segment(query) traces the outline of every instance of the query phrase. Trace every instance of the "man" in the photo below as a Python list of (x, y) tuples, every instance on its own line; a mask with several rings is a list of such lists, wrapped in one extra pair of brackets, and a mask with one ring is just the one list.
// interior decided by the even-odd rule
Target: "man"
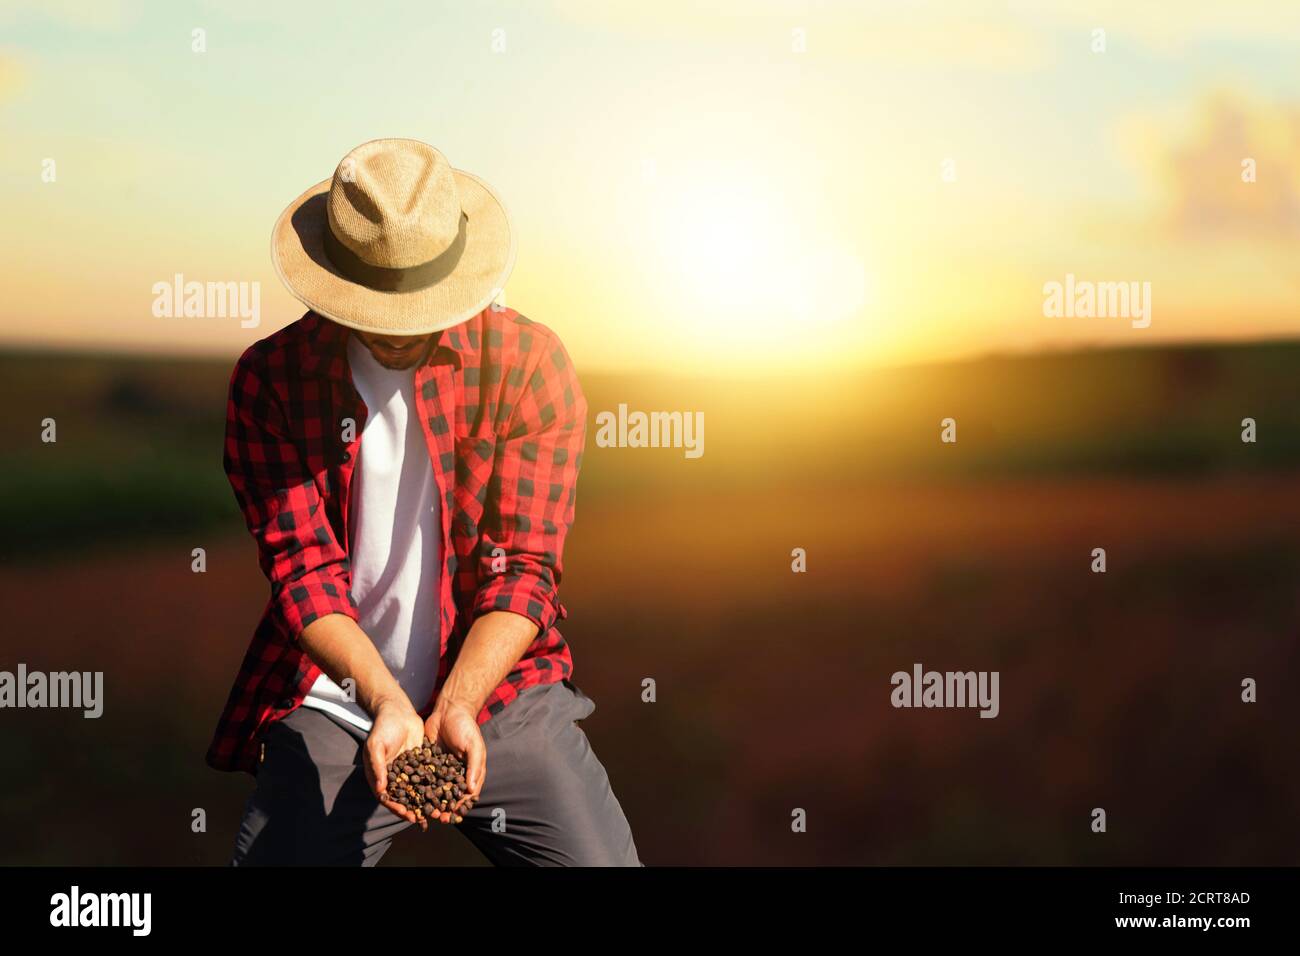
[(272, 590), (206, 757), (212, 767), (256, 774), (231, 863), (375, 865), (399, 832), (421, 821), (385, 793), (387, 763), (428, 736), (465, 759), (467, 796), (434, 822), (453, 823), (496, 864), (639, 865), (629, 825), (578, 722), (595, 706), (570, 680), (573, 659), (555, 624), (567, 614), (557, 595), (564, 539), (572, 521), (587, 407), (564, 347), (550, 330), (494, 303), (513, 265), (515, 246), (506, 209), (489, 186), (422, 142), (389, 139), (365, 143), (343, 159), (332, 178), (311, 188), (288, 207), (273, 230), (272, 254), (280, 279), (312, 310), (292, 325), (249, 348), (235, 365), (229, 398), (224, 464)]

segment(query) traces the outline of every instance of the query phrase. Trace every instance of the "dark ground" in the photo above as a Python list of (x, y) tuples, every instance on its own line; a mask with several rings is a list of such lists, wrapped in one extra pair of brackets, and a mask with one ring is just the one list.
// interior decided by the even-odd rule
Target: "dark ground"
[[(1300, 774), (1296, 766), (1300, 552), (1300, 345), (1283, 343), (987, 360), (826, 380), (735, 383), (584, 377), (591, 408), (705, 409), (706, 455), (693, 462), (670, 450), (588, 449), (563, 586), (578, 683), (599, 705), (584, 727), (609, 771), (648, 864), (1048, 863), (1187, 864), (1295, 863), (1300, 855)], [(251, 778), (208, 771), (202, 753), (266, 594), (219, 465), (226, 364), (24, 354), (0, 356), (1, 420), (10, 441), (0, 485), (5, 530), (0, 597), (10, 614), (0, 669), (104, 670), (107, 704), (99, 721), (57, 710), (0, 713), (0, 863), (224, 863)], [(919, 661), (929, 669), (1001, 671), (1001, 716), (983, 721), (971, 710), (893, 710), (889, 675)], [(406, 834), (388, 858), (391, 863), (477, 862), (476, 853), (453, 833)], [(940, 446), (938, 420), (950, 414), (960, 422), (957, 446)], [(40, 419), (57, 418), (59, 443), (40, 444)], [(208, 573), (190, 573), (190, 548), (208, 549)], [(808, 573), (790, 573), (791, 548), (808, 549)], [(1107, 808), (1108, 833), (1089, 832), (1091, 808)], [(1107, 548), (1108, 573), (1089, 573), (1092, 548)], [(1259, 703), (1240, 702), (1243, 677), (1259, 680)], [(1244, 416), (1260, 422), (1256, 445), (1239, 441)], [(792, 809), (808, 811), (808, 833), (791, 833)], [(192, 809), (207, 810), (208, 832), (191, 833)], [(657, 703), (640, 702), (644, 677), (657, 680)]]

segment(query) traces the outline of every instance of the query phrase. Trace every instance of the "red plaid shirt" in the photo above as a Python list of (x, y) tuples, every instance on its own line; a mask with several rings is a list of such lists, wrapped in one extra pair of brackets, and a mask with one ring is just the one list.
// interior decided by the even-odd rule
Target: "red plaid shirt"
[[(524, 688), (570, 677), (572, 656), (555, 623), (567, 615), (557, 596), (563, 543), (574, 516), (576, 485), (585, 439), (586, 403), (567, 353), (555, 333), (509, 309), (488, 310), (442, 333), (415, 375), (415, 392), (437, 487), (442, 496), (441, 659), (434, 700), (449, 672), (472, 621), (485, 612), (502, 609), (523, 615), (539, 626), (538, 636), (477, 716), (480, 724), (502, 710)], [(367, 410), (353, 384), (346, 353), (349, 330), (311, 312), (290, 326), (250, 347), (237, 362), (230, 384), (224, 462), (231, 485), (258, 548), (261, 567), (270, 582), (270, 600), (254, 634), (206, 756), (214, 769), (257, 771), (260, 733), (271, 723), (296, 709), (321, 672), (299, 643), (303, 628), (326, 613), (359, 617), (350, 589), (348, 492)], [(413, 703), (427, 715), (434, 699)]]

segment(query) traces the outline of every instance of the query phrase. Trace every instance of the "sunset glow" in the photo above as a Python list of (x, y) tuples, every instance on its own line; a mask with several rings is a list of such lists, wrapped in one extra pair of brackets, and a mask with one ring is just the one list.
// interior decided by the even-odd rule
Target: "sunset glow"
[[(1182, 4), (1177, 24), (1126, 5), (889, 4), (874, 12), (849, 3), (665, 3), (641, 12), (580, 0), (482, 4), (440, 12), (436, 29), (413, 3), (399, 35), (364, 21), (309, 46), (285, 42), (308, 8), (290, 3), (50, 5), (33, 1), (6, 4), (0, 53), (1, 180), (6, 214), (3, 334), (10, 343), (229, 355), (303, 313), (271, 272), (266, 241), (279, 210), (360, 141), (394, 134), (424, 139), (498, 188), (514, 217), (519, 253), (505, 301), (561, 332), (578, 362), (592, 368), (728, 373), (920, 361), (993, 351), (1291, 336), (1300, 331), (1293, 264), (1300, 223), (1300, 77), (1293, 67), (1300, 17), (1294, 4), (1265, 3), (1242, 13), (1209, 2)], [(1110, 319), (1044, 315), (1044, 285), (1070, 274), (1096, 282), (1150, 282), (1155, 312), (1148, 328)], [(150, 289), (178, 274), (197, 282), (261, 283), (261, 322), (251, 329), (236, 320), (156, 317)], [(352, 70), (351, 44), (384, 44), (381, 69)], [(340, 66), (323, 94), (317, 64), (326, 56)], [(204, 52), (191, 49), (196, 24), (206, 31)]]

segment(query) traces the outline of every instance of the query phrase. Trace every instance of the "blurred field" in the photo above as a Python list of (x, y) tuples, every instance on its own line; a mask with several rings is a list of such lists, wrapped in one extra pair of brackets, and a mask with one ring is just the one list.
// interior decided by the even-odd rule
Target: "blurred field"
[[(586, 724), (650, 864), (1045, 863), (1294, 864), (1300, 851), (1296, 760), (1300, 554), (1300, 344), (1274, 344), (1007, 358), (873, 373), (853, 379), (716, 382), (583, 378), (593, 412), (616, 407), (706, 411), (706, 455), (692, 462), (672, 449), (588, 449), (563, 586), (579, 684), (599, 705)], [(6, 785), (0, 793), (0, 863), (224, 863), (251, 778), (208, 771), (202, 753), (266, 593), (220, 468), (220, 438), (228, 364), (10, 353), (0, 359), (9, 450), (0, 488), (6, 530), (0, 596), (12, 616), (0, 668), (105, 670), (106, 714), (96, 722), (58, 711), (0, 713)], [(982, 721), (974, 711), (892, 710), (889, 675), (916, 662), (937, 670), (1000, 670), (1002, 716)], [(478, 862), (455, 833), (400, 839), (391, 863)], [(939, 419), (958, 419), (958, 445), (939, 445)], [(1260, 703), (1239, 702), (1241, 678), (1260, 680)], [(40, 419), (58, 419), (58, 445), (39, 443)], [(1088, 832), (1089, 810), (1107, 808), (1109, 833)], [(1108, 549), (1108, 574), (1088, 572), (1092, 547)], [(190, 573), (190, 548), (208, 548), (208, 573)], [(808, 574), (790, 573), (790, 550), (808, 549)], [(1240, 443), (1240, 420), (1259, 421), (1259, 443)], [(808, 834), (790, 833), (792, 808), (808, 810)], [(658, 703), (640, 702), (642, 678), (657, 679)], [(194, 807), (208, 810), (208, 833), (189, 831)]]

